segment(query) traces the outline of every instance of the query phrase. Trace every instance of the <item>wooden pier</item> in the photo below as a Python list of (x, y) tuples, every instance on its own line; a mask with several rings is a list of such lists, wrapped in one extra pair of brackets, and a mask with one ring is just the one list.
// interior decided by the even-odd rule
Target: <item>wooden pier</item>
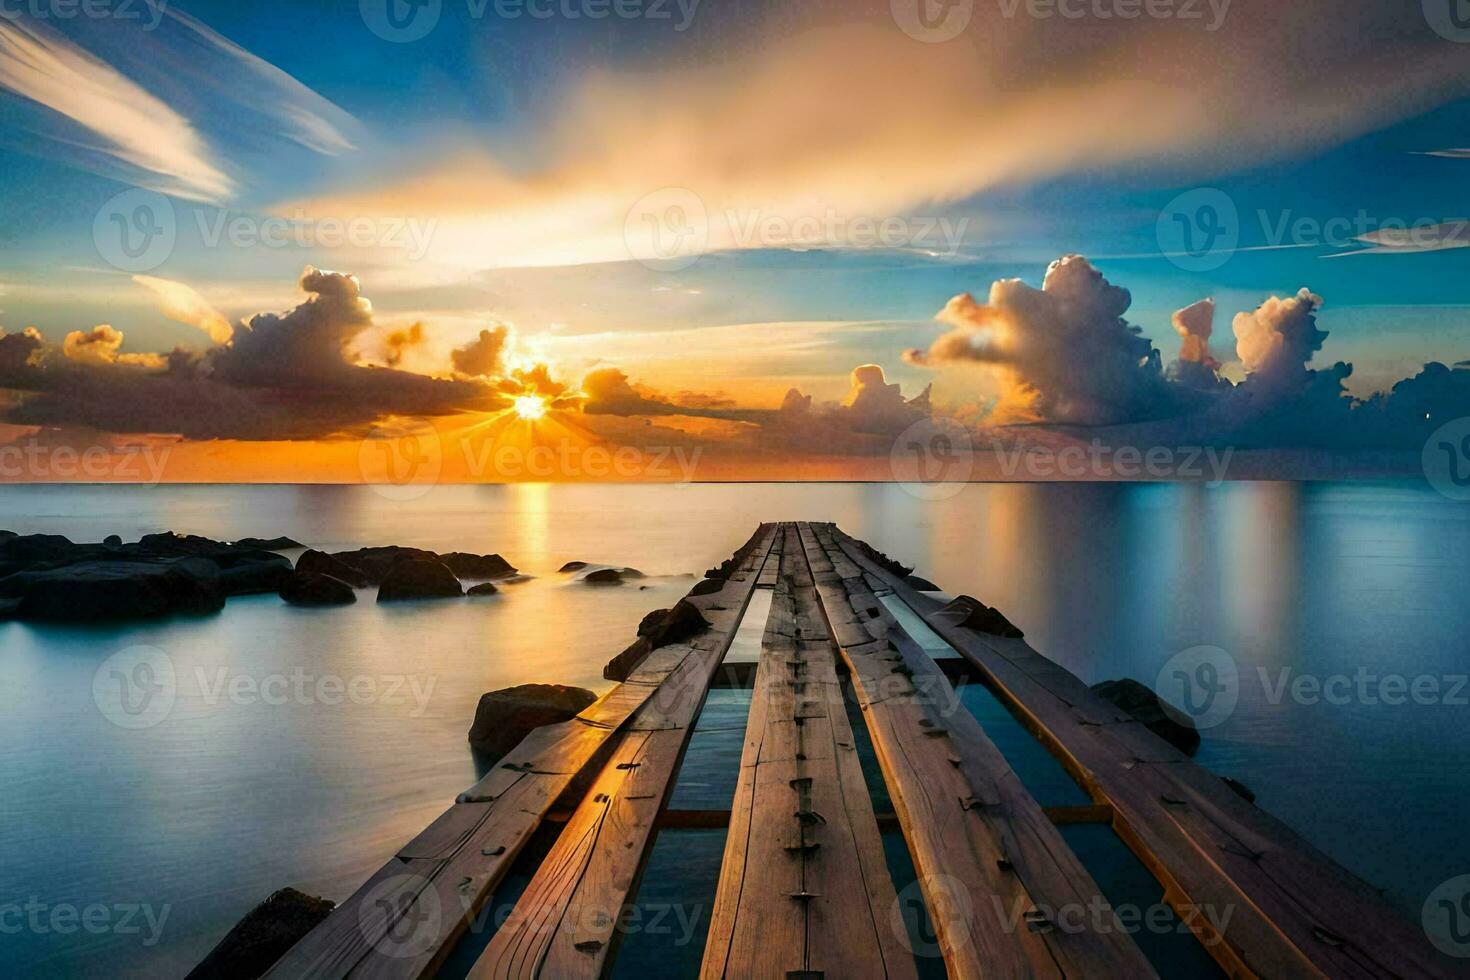
[[(606, 976), (618, 952), (622, 912), (633, 903), (660, 828), (728, 827), (700, 973), (706, 978), (914, 977), (917, 968), (880, 834), (901, 831), (948, 976), (954, 977), (1150, 977), (1158, 974), (1057, 826), (1082, 822), (1108, 825), (1161, 884), (1165, 899), (1226, 974), (1241, 977), (1409, 977), (1470, 975), (1364, 883), (1060, 667), (1036, 653), (994, 612), (965, 597), (950, 603), (917, 588), (890, 563), (831, 524), (763, 524), (735, 556), (685, 598), (709, 624), (689, 638), (662, 646), (643, 638), (608, 667), (624, 680), (572, 721), (537, 729), (275, 965), (270, 977), (432, 977), (469, 931), (489, 930), (481, 915), (536, 835), (555, 835), (507, 919), (474, 946), (473, 978)], [(668, 805), (690, 737), (711, 687), (753, 687), (733, 805), (729, 811), (672, 811)], [(1085, 807), (1042, 808), (953, 689), (960, 676), (982, 682), (1064, 766), (1093, 802)], [(723, 663), (758, 591), (770, 592), (761, 636), (755, 665)], [(858, 707), (894, 812), (877, 812), (859, 758), (847, 698)], [(916, 639), (892, 610), (905, 605), (947, 645), (936, 660), (933, 635)], [(1062, 921), (1058, 911), (1100, 908), (1102, 918)], [(1230, 911), (1216, 920), (1197, 914), (1202, 909)]]

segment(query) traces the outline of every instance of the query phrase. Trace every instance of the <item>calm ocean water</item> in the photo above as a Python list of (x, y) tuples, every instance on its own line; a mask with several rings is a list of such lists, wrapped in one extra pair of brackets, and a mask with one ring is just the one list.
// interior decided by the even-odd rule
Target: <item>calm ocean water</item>
[[(51, 976), (182, 976), (253, 904), (285, 884), (340, 900), (477, 777), (464, 737), (480, 693), (516, 683), (553, 680), (602, 690), (601, 665), (630, 641), (641, 615), (684, 594), (696, 573), (729, 555), (762, 519), (828, 519), (909, 563), (950, 592), (969, 592), (1005, 610), (1037, 648), (1092, 682), (1128, 675), (1152, 683), (1173, 655), (1200, 645), (1221, 648), (1239, 667), (1238, 705), (1206, 734), (1199, 761), (1248, 782), (1265, 806), (1414, 913), (1439, 881), (1470, 871), (1470, 844), (1460, 829), (1470, 789), (1469, 690), (1459, 687), (1470, 663), (1470, 510), (1415, 484), (1053, 485), (972, 485), (946, 501), (922, 502), (895, 485), (514, 486), (437, 488), (421, 499), (401, 503), (365, 487), (9, 487), (0, 489), (0, 528), (90, 540), (170, 529), (224, 538), (284, 534), (321, 549), (395, 543), (439, 550), (498, 551), (535, 578), (490, 599), (378, 608), (370, 599), (340, 610), (293, 610), (272, 596), (235, 599), (217, 616), (105, 628), (0, 625), (0, 973)], [(162, 649), (175, 669), (176, 698), (149, 727), (125, 728), (98, 707), (93, 684), (108, 657), (136, 645)], [(554, 572), (572, 558), (636, 566), (649, 574), (645, 589), (579, 587)], [(1400, 697), (1393, 678), (1434, 680), (1438, 695), (1415, 697)]]

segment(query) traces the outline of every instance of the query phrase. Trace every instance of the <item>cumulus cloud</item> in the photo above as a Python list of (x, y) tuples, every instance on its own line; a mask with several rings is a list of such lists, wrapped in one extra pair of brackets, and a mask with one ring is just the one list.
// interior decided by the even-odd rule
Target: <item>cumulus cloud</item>
[(1324, 300), (1303, 287), (1295, 296), (1286, 298), (1271, 296), (1255, 311), (1238, 313), (1232, 323), (1237, 342), (1237, 354), (1249, 377), (1257, 379), (1258, 383), (1275, 386), (1293, 385), (1306, 374), (1306, 365), (1322, 347), (1329, 334), (1317, 328), (1316, 314)]
[(356, 433), (383, 416), (433, 416), (505, 407), (506, 402), (485, 384), (441, 380), (400, 370), (363, 366), (344, 353), (350, 340), (372, 325), (371, 307), (354, 276), (308, 268), (299, 282), (309, 298), (285, 314), (261, 313), (246, 321), (228, 343), (199, 354), (181, 350), (166, 354), (121, 354), (123, 335), (107, 325), (68, 334), (59, 349), (49, 346), (35, 333), (0, 335), (0, 384), (21, 394), (0, 419), (15, 424), (94, 429), (100, 432), (170, 434), (195, 439), (265, 440), (323, 438)]
[(1210, 339), (1212, 335), (1216, 305), (1214, 299), (1204, 299), (1174, 313), (1170, 321), (1181, 338), (1181, 348), (1177, 360), (1171, 363), (1167, 372), (1169, 379), (1188, 388), (1210, 390), (1229, 385), (1218, 374), (1221, 364), (1210, 352)]
[(910, 351), (905, 357), (912, 363), (932, 366), (969, 362), (996, 368), (1005, 389), (996, 411), (1002, 419), (1104, 425), (1168, 416), (1186, 407), (1180, 388), (1164, 378), (1159, 350), (1123, 317), (1132, 303), (1129, 291), (1107, 281), (1084, 257), (1072, 255), (1052, 263), (1039, 290), (1018, 279), (994, 282), (985, 305), (966, 293), (951, 299), (936, 319), (953, 327), (924, 351)]
[(88, 331), (74, 331), (67, 334), (63, 341), (62, 352), (64, 357), (79, 364), (100, 365), (124, 365), (150, 369), (161, 369), (166, 363), (162, 356), (154, 353), (136, 353), (124, 354), (120, 352), (124, 337), (123, 333), (106, 324), (101, 324)]
[(850, 374), (850, 391), (842, 403), (840, 416), (855, 430), (870, 432), (899, 432), (929, 413), (929, 388), (911, 401), (904, 398), (900, 385), (887, 383), (883, 368), (875, 363), (856, 367)]
[(469, 377), (493, 377), (502, 374), (505, 368), (505, 359), (510, 339), (509, 327), (501, 325), (493, 328), (482, 329), (473, 341), (451, 352), (451, 360), (454, 370), (459, 374)]

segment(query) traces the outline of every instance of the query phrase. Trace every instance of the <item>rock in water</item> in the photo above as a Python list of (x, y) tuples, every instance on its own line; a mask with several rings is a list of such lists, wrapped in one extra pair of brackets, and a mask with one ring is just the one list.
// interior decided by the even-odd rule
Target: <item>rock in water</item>
[(396, 564), (380, 584), (377, 598), (378, 602), (413, 599), (461, 597), (464, 593), (461, 584), (452, 571), (442, 562), (432, 559), (410, 559)]
[(471, 596), (488, 596), (497, 594), (499, 590), (492, 584), (488, 582), (472, 586), (466, 591), (466, 595)]
[(568, 573), (580, 571), (588, 567), (589, 563), (582, 561), (569, 561), (562, 566), (558, 571), (564, 573)]
[(1108, 701), (1126, 712), (1136, 720), (1187, 755), (1193, 755), (1200, 745), (1200, 735), (1183, 711), (1165, 701), (1144, 684), (1131, 679), (1101, 682), (1091, 689)]
[(355, 603), (356, 595), (351, 585), (329, 575), (298, 571), (293, 572), (279, 590), (280, 597), (290, 604), (304, 606), (342, 605)]
[(334, 908), (334, 902), (311, 896), (291, 888), (285, 888), (273, 894), (245, 916), (189, 974), (186, 980), (254, 980), (264, 974), (297, 942), (323, 921)]
[(288, 559), (273, 552), (256, 550), (207, 556), (220, 568), (221, 584), (228, 596), (277, 592), (292, 574), (292, 566)]
[(443, 563), (460, 578), (484, 579), (499, 578), (514, 575), (518, 570), (512, 566), (499, 554), (477, 555), (470, 553), (452, 552), (440, 556)]
[(226, 595), (218, 565), (211, 561), (197, 558), (163, 558), (147, 560), (84, 560), (53, 569), (18, 572), (0, 580), (0, 598), (18, 598), (15, 614), (18, 619), (75, 622), (163, 616), (168, 614), (217, 612), (224, 604)]
[(367, 587), (372, 584), (368, 577), (347, 563), (331, 555), (314, 549), (305, 551), (296, 561), (296, 572), (329, 576), (357, 588)]
[(587, 573), (580, 580), (591, 584), (622, 584), (623, 576), (620, 570), (612, 568), (600, 568)]
[(471, 747), (488, 758), (499, 760), (514, 748), (528, 734), (536, 728), (569, 720), (594, 702), (597, 695), (584, 689), (561, 685), (528, 684), (484, 694), (479, 702), (469, 737)]

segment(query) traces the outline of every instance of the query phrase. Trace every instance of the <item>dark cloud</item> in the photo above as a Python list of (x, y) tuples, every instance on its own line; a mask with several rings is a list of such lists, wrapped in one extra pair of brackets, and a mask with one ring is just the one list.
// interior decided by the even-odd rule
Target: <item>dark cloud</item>
[(0, 336), (0, 384), (21, 393), (2, 418), (12, 424), (89, 428), (105, 432), (176, 434), (187, 438), (262, 440), (316, 438), (354, 433), (385, 416), (436, 416), (474, 408), (502, 407), (504, 402), (484, 385), (460, 381), (446, 381), (395, 369), (360, 366), (345, 353), (348, 343), (373, 324), (371, 309), (354, 276), (307, 269), (299, 283), (309, 298), (285, 314), (259, 314), (243, 324), (228, 343), (199, 354), (179, 350), (166, 354), (120, 354), (124, 335), (108, 326), (70, 333), (58, 351), (33, 334)]
[(1127, 290), (1107, 282), (1084, 258), (1072, 255), (1052, 264), (1039, 291), (1015, 279), (994, 283), (987, 305), (965, 293), (952, 299), (936, 318), (952, 327), (925, 351), (911, 351), (906, 359), (922, 365), (985, 364), (997, 370), (1005, 387), (1000, 404), (986, 422), (1035, 421), (1061, 427), (1088, 426), (1095, 436), (1125, 444), (1174, 439), (1247, 448), (1367, 449), (1417, 451), (1436, 426), (1470, 413), (1470, 368), (1433, 363), (1387, 392), (1362, 401), (1350, 397), (1344, 385), (1354, 368), (1345, 362), (1313, 367), (1329, 336), (1317, 323), (1325, 300), (1305, 287), (1287, 298), (1269, 296), (1256, 310), (1238, 313), (1231, 322), (1245, 379), (1237, 385), (1220, 376), (1221, 363), (1210, 350), (1216, 304), (1205, 299), (1173, 314), (1172, 324), (1182, 340), (1179, 357), (1161, 372), (1159, 353), (1139, 329), (1122, 319), (1132, 300)]
[(509, 329), (503, 325), (488, 329), (482, 329), (475, 340), (451, 352), (451, 361), (456, 373), (469, 377), (494, 377), (504, 373), (504, 359), (510, 336)]

